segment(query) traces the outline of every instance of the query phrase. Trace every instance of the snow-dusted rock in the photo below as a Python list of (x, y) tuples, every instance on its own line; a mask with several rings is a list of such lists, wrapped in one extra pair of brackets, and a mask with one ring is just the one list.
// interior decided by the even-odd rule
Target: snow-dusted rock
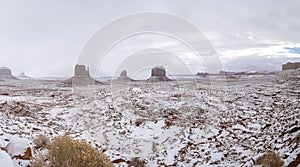
[(19, 138), (15, 136), (11, 136), (10, 141), (7, 147), (8, 154), (12, 157), (20, 155), (24, 155), (28, 147), (29, 149), (30, 147), (30, 143), (28, 139), (20, 138)]

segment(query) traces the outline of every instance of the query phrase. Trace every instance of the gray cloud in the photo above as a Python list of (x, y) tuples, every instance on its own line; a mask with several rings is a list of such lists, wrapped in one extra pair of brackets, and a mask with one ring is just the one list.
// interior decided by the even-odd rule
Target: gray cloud
[[(92, 35), (100, 28), (111, 21), (125, 15), (145, 11), (157, 11), (175, 14), (188, 20), (201, 29), (206, 35), (216, 49), (221, 52), (227, 50), (239, 50), (247, 48), (256, 47), (268, 48), (269, 46), (280, 45), (300, 45), (300, 14), (297, 9), (300, 5), (300, 1), (296, 0), (285, 1), (275, 0), (257, 1), (259, 0), (243, 1), (233, 0), (221, 1), (213, 0), (201, 1), (160, 0), (148, 1), (134, 0), (124, 1), (120, 0), (106, 1), (101, 1), (91, 0), (87, 1), (73, 0), (48, 0), (44, 1), (34, 0), (20, 1), (22, 0), (0, 0), (0, 66), (7, 66), (13, 69), (14, 74), (24, 71), (29, 75), (36, 76), (68, 76), (72, 74), (72, 69), (75, 63), (83, 46)], [(247, 57), (235, 57), (226, 62), (225, 66), (232, 69), (234, 64), (239, 65), (235, 70), (251, 70), (255, 69), (264, 70), (264, 68), (261, 64), (262, 61), (252, 61), (248, 66), (241, 63), (253, 58)], [(277, 57), (267, 54), (272, 59), (268, 61), (270, 65), (265, 70), (277, 70), (280, 62), (293, 61), (297, 60), (297, 55), (292, 58), (288, 57)], [(231, 55), (225, 55), (227, 58)]]

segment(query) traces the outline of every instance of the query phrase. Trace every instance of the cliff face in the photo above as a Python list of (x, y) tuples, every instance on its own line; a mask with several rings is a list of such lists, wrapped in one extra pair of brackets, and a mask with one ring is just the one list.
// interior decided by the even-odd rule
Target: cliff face
[(74, 76), (63, 82), (69, 86), (85, 86), (89, 85), (102, 84), (102, 83), (92, 78), (89, 73), (89, 69), (84, 65), (80, 65), (76, 64), (74, 70)]
[(29, 79), (31, 78), (26, 75), (25, 74), (23, 71), (22, 73), (21, 73), (15, 76), (19, 79)]
[(158, 66), (159, 67), (154, 67), (151, 71), (151, 76), (154, 77), (152, 76), (157, 76), (160, 77), (158, 76), (165, 77), (166, 77), (166, 71), (164, 67)]
[(300, 62), (297, 62), (293, 63), (289, 62), (287, 63), (282, 65), (282, 71), (294, 69), (296, 69), (300, 68)]
[(0, 67), (0, 79), (17, 79), (17, 78), (13, 76), (10, 69), (6, 67)]
[(80, 65), (76, 64), (75, 67), (74, 72), (74, 76), (83, 76), (90, 77), (89, 73), (89, 69), (88, 68), (86, 69), (85, 65)]
[(173, 81), (166, 76), (166, 72), (165, 68), (161, 66), (156, 66), (158, 67), (154, 67), (151, 71), (151, 76), (147, 81), (151, 82), (164, 81)]
[(120, 76), (116, 79), (119, 81), (133, 81), (133, 79), (129, 78), (127, 74), (127, 72), (128, 71), (124, 70), (120, 73)]

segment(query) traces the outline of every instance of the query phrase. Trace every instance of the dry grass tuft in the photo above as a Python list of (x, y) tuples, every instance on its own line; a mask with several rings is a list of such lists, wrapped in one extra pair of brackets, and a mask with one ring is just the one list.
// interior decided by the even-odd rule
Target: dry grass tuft
[(132, 158), (130, 164), (129, 162), (129, 166), (140, 167), (145, 167), (146, 162), (143, 160), (138, 159), (140, 158)]
[(46, 159), (43, 155), (38, 153), (38, 154), (35, 155), (35, 156), (30, 163), (30, 167), (47, 167), (50, 165), (47, 165)]
[(34, 137), (33, 142), (35, 146), (34, 148), (37, 149), (41, 149), (45, 148), (49, 145), (50, 141), (48, 137), (44, 135), (41, 134), (39, 135), (35, 138)]
[(291, 141), (294, 143), (300, 143), (300, 133), (298, 133), (296, 137)]
[(271, 152), (267, 153), (257, 159), (255, 164), (258, 165), (262, 165), (264, 167), (281, 167), (283, 164), (283, 162), (279, 156), (274, 152)]

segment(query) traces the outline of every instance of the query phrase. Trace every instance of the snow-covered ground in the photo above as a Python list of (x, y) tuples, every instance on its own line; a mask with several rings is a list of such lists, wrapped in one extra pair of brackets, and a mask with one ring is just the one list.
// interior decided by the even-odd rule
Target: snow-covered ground
[[(210, 85), (211, 78), (193, 78), (169, 82), (147, 83), (138, 82), (126, 83), (115, 83), (88, 87), (81, 90), (80, 88), (65, 87), (58, 81), (29, 80), (5, 81), (0, 82), (0, 167), (4, 164), (24, 167), (28, 164), (29, 160), (20, 160), (17, 156), (24, 155), (27, 148), (33, 149), (32, 139), (42, 133), (51, 138), (66, 134), (76, 139), (84, 139), (93, 146), (102, 150), (112, 161), (119, 159), (127, 161), (134, 157), (145, 160), (148, 166), (253, 166), (256, 158), (271, 150), (277, 152), (284, 161), (285, 166), (295, 160), (300, 153), (299, 141), (294, 138), (299, 138), (300, 118), (300, 80), (270, 76), (245, 76), (235, 79), (222, 80), (218, 79), (219, 85)], [(127, 166), (125, 162), (115, 165), (122, 165)]]

